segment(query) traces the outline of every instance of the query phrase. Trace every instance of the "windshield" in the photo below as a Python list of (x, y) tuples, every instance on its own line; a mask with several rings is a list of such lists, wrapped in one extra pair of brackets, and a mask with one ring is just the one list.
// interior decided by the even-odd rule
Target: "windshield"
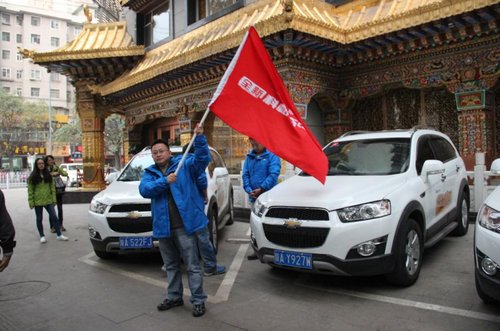
[[(143, 152), (134, 156), (130, 162), (125, 168), (117, 180), (120, 181), (140, 181), (144, 170), (145, 169), (155, 163), (154, 162), (150, 152)], [(180, 152), (172, 152), (172, 156), (180, 154)]]
[(409, 138), (401, 138), (389, 139), (386, 138), (382, 139), (378, 139), (360, 140), (344, 142), (332, 142), (323, 149), (328, 159), (329, 163), (328, 175), (388, 175), (402, 173), (406, 171), (409, 165), (410, 147), (411, 142)]

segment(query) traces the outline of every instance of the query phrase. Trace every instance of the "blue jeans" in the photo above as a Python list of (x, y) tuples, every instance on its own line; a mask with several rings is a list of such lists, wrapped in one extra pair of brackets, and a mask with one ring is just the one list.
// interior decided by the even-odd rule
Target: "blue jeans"
[(43, 209), (45, 208), (49, 214), (49, 218), (51, 226), (53, 226), (56, 231), (57, 235), (60, 236), (61, 234), (59, 221), (55, 212), (55, 210), (54, 205), (47, 205), (43, 206), (36, 206), (34, 207), (36, 216), (36, 223), (37, 227), (40, 237), (46, 236), (44, 234), (44, 233), (42, 221), (43, 221)]
[(186, 265), (188, 276), (188, 281), (191, 294), (190, 302), (194, 305), (200, 304), (205, 302), (207, 297), (203, 289), (203, 277), (199, 263), (197, 241), (195, 235), (187, 235), (182, 227), (171, 231), (171, 236), (168, 238), (160, 238), (159, 241), (160, 252), (166, 268), (168, 284), (167, 291), (167, 300), (174, 300), (183, 299), (183, 290), (181, 266), (181, 257)]
[(216, 259), (215, 250), (210, 240), (210, 235), (209, 230), (207, 226), (200, 230), (195, 233), (197, 240), (200, 254), (202, 258), (203, 262), (203, 266), (205, 271), (214, 271), (216, 268)]

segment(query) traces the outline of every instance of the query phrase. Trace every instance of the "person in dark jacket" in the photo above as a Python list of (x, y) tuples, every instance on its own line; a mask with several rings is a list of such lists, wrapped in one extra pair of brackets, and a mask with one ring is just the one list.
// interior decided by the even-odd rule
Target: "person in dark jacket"
[(5, 198), (3, 193), (0, 189), (0, 243), (1, 251), (0, 268), (0, 272), (6, 269), (9, 264), (11, 257), (13, 253), (13, 250), (16, 245), (15, 236), (15, 230), (13, 225), (12, 220), (8, 212), (6, 207)]
[(161, 311), (184, 305), (181, 266), (182, 261), (186, 264), (189, 286), (191, 293), (190, 301), (193, 306), (193, 317), (202, 316), (205, 312), (205, 303), (207, 296), (203, 289), (203, 277), (199, 261), (197, 242), (195, 233), (208, 225), (208, 219), (204, 211), (204, 200), (196, 184), (197, 179), (207, 166), (210, 160), (210, 156), (206, 138), (203, 134), (203, 128), (198, 125), (195, 130), (196, 137), (194, 141), (195, 153), (187, 156), (176, 176), (175, 171), (179, 165), (182, 155), (172, 157), (167, 141), (158, 140), (151, 145), (151, 153), (155, 164), (145, 169), (139, 187), (140, 194), (145, 198), (151, 199), (151, 210), (153, 222), (153, 237), (158, 238), (160, 251), (166, 268), (168, 283), (166, 298), (156, 308)]
[[(242, 177), (243, 187), (249, 198), (251, 206), (259, 196), (272, 188), (277, 184), (279, 175), (281, 170), (281, 159), (269, 151), (261, 144), (250, 137), (250, 141), (252, 148), (246, 156), (243, 168)], [(258, 258), (255, 252), (247, 257), (250, 260), (254, 260)]]
[[(47, 168), (49, 172), (54, 180), (63, 176), (68, 176), (68, 173), (57, 165), (55, 163), (54, 157), (51, 155), (47, 155), (44, 160)], [(63, 225), (63, 199), (64, 191), (56, 191), (57, 213), (61, 231), (67, 231)], [(52, 233), (56, 233), (55, 228), (49, 219), (51, 231)]]

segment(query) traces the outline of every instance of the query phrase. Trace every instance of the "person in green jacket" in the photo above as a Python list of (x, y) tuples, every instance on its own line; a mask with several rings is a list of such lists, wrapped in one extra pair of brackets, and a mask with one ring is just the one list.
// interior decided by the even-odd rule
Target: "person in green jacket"
[[(45, 158), (46, 167), (54, 180), (58, 180), (58, 177), (62, 182), (61, 176), (68, 176), (68, 173), (63, 169), (56, 165), (53, 155), (47, 155)], [(61, 231), (67, 231), (63, 225), (63, 201), (64, 189), (60, 191), (56, 189), (57, 213), (60, 225)], [(50, 221), (51, 232), (54, 233), (56, 229)]]
[(28, 179), (28, 201), (30, 209), (35, 209), (37, 227), (40, 237), (40, 243), (47, 243), (44, 233), (42, 221), (43, 219), (43, 209), (45, 208), (49, 215), (51, 222), (54, 226), (57, 236), (57, 240), (68, 241), (68, 238), (61, 234), (59, 221), (55, 212), (54, 205), (56, 202), (56, 195), (55, 182), (46, 167), (45, 161), (41, 158), (37, 158), (35, 161), (34, 168)]

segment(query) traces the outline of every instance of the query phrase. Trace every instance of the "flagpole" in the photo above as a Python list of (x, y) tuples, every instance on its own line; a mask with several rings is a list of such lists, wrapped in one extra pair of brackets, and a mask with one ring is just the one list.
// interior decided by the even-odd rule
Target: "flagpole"
[[(177, 177), (177, 175), (184, 162), (186, 157), (190, 150), (194, 142), (195, 137), (196, 139), (197, 134), (193, 134), (193, 135), (181, 159), (178, 166), (175, 171), (174, 173)], [(203, 126), (204, 122), (206, 119), (210, 111), (210, 108), (207, 108), (203, 116), (198, 125), (201, 126)]]

